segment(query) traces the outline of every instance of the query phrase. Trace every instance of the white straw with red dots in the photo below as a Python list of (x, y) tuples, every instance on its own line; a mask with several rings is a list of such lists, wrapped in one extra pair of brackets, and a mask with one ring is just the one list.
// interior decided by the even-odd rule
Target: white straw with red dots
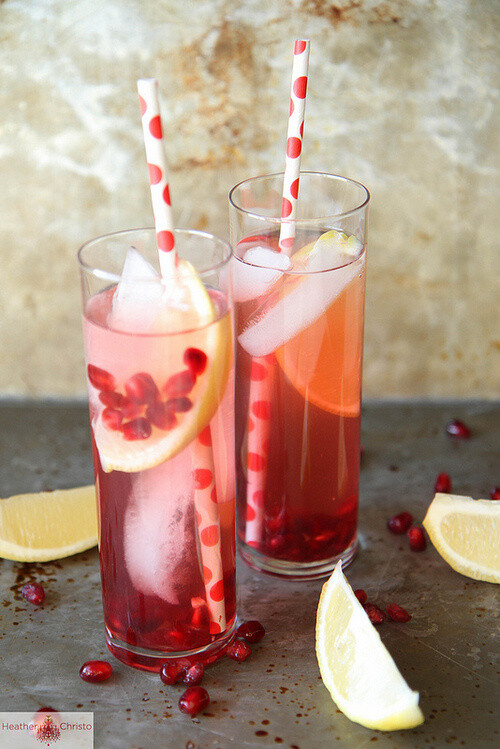
[(291, 89), (286, 149), (286, 156), (284, 176), (279, 245), (281, 251), (291, 254), (295, 236), (295, 224), (293, 220), (297, 214), (297, 204), (299, 187), (300, 167), (304, 122), (309, 60), (310, 44), (308, 40), (295, 39), (294, 48)]
[(145, 147), (148, 169), (157, 244), (159, 252), (160, 269), (163, 277), (173, 276), (177, 260), (175, 249), (174, 228), (171, 206), (167, 164), (164, 145), (159, 103), (158, 83), (155, 78), (137, 80)]
[(225, 631), (226, 625), (222, 556), (221, 551), (221, 535), (217, 493), (216, 488), (211, 432), (208, 425), (197, 437), (192, 444), (192, 451), (194, 463), (193, 476), (195, 500), (195, 508), (200, 546), (207, 606), (209, 614), (211, 634), (219, 634)]
[(262, 542), (262, 532), (266, 475), (269, 445), (270, 422), (272, 414), (272, 406), (271, 401), (275, 363), (274, 355), (269, 355), (265, 357), (254, 358), (252, 362), (250, 382), (248, 430), (247, 443), (247, 500), (246, 511), (245, 540), (247, 544), (258, 548)]

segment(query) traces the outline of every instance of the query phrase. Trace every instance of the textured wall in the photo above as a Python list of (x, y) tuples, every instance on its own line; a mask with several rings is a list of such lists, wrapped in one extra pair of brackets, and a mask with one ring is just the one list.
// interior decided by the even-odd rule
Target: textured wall
[(498, 2), (491, 0), (201, 0), (0, 0), (0, 346), (0, 394), (69, 395), (84, 393), (76, 250), (86, 238), (122, 228), (152, 224), (135, 82), (139, 76), (158, 76), (162, 91), (176, 222), (227, 234), (227, 191), (237, 179), (282, 168), (288, 101), (292, 39), (298, 34), (312, 39), (303, 167), (346, 174), (365, 183), (372, 192), (364, 384), (366, 396), (429, 395), (499, 395), (499, 226), (497, 86)]

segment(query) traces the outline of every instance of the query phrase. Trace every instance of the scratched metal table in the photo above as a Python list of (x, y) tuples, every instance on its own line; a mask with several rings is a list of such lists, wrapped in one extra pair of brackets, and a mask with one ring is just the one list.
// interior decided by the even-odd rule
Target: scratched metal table
[[(352, 586), (366, 588), (370, 599), (382, 605), (394, 600), (409, 609), (414, 616), (408, 624), (385, 623), (378, 631), (411, 686), (420, 691), (426, 724), (409, 732), (380, 733), (353, 724), (336, 709), (320, 679), (314, 652), (315, 611), (322, 582), (292, 583), (257, 574), (239, 564), (239, 612), (242, 618), (257, 618), (265, 624), (268, 634), (243, 665), (224, 659), (209, 669), (204, 683), (213, 700), (206, 712), (193, 719), (178, 712), (177, 703), (182, 687), (165, 687), (158, 678), (126, 667), (107, 654), (101, 620), (98, 560), (95, 550), (58, 562), (28, 565), (0, 561), (0, 579), (3, 602), (0, 625), (0, 711), (34, 711), (45, 705), (63, 711), (93, 711), (97, 749), (166, 747), (193, 749), (284, 746), (293, 749), (372, 746), (398, 748), (460, 746), (485, 748), (500, 745), (497, 711), (499, 694), (496, 680), (498, 587), (459, 576), (442, 561), (432, 547), (419, 554), (410, 552), (404, 538), (391, 535), (384, 526), (388, 516), (407, 508), (421, 521), (433, 492), (434, 479), (441, 470), (451, 474), (454, 492), (487, 498), (492, 485), (500, 484), (499, 461), (500, 405), (489, 402), (375, 402), (364, 406), (360, 532), (362, 548), (347, 574)], [(92, 480), (86, 407), (80, 403), (4, 403), (0, 403), (0, 495), (85, 484)], [(84, 683), (77, 674), (85, 659), (109, 657), (115, 669), (109, 682), (96, 685)], [(29, 579), (44, 582), (47, 592), (46, 603), (40, 609), (24, 603), (19, 587)], [(466, 421), (474, 431), (470, 441), (458, 442), (446, 436), (442, 427), (453, 415)]]

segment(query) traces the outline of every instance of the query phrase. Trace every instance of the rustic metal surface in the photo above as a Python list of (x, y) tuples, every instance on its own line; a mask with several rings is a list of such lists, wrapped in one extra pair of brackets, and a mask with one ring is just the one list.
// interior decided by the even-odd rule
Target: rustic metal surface
[[(408, 608), (414, 616), (408, 624), (385, 623), (379, 632), (411, 686), (420, 691), (426, 724), (409, 732), (379, 733), (351, 723), (335, 707), (320, 679), (314, 651), (315, 611), (322, 582), (292, 583), (257, 574), (239, 564), (239, 616), (261, 619), (269, 633), (244, 665), (225, 659), (209, 669), (204, 682), (213, 700), (206, 713), (193, 719), (179, 713), (176, 703), (182, 688), (163, 686), (158, 677), (128, 668), (107, 655), (101, 618), (98, 560), (95, 550), (55, 563), (25, 565), (0, 560), (0, 580), (3, 602), (0, 624), (0, 711), (32, 711), (46, 705), (64, 711), (94, 711), (97, 749), (166, 747), (176, 749), (207, 749), (231, 747), (284, 747), (305, 749), (370, 746), (399, 748), (460, 746), (481, 748), (499, 745), (496, 629), (499, 593), (497, 586), (464, 578), (449, 568), (431, 547), (419, 554), (410, 552), (404, 538), (391, 535), (384, 526), (388, 516), (407, 508), (421, 521), (432, 495), (435, 476), (443, 470), (451, 474), (455, 492), (487, 498), (492, 485), (500, 483), (498, 470), (500, 407), (492, 403), (402, 403), (367, 403), (363, 423), (362, 498), (360, 523), (361, 551), (347, 573), (352, 586), (366, 588), (370, 599), (382, 605), (393, 600)], [(82, 404), (0, 403), (0, 495), (83, 484), (92, 480), (86, 409)], [(84, 683), (77, 674), (84, 660), (102, 657), (112, 660), (115, 673), (109, 682), (95, 685)], [(19, 592), (21, 584), (33, 578), (45, 584), (48, 596), (40, 609), (25, 603)], [(464, 419), (474, 431), (470, 441), (455, 441), (444, 434), (444, 425), (452, 415)]]

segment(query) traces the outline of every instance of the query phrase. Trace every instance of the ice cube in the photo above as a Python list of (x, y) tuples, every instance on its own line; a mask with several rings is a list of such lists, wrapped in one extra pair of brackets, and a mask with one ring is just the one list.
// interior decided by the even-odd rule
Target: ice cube
[(282, 277), (283, 273), (291, 267), (291, 261), (289, 255), (258, 245), (247, 250), (243, 257), (244, 262), (240, 259), (233, 257), (232, 262), (233, 291), (235, 301), (245, 302), (266, 293), (268, 289)]
[(193, 499), (186, 476), (191, 476), (192, 462), (189, 447), (175, 457), (159, 466), (134, 475), (133, 488), (129, 496), (124, 521), (124, 553), (127, 572), (136, 590), (146, 595), (155, 595), (172, 604), (179, 603), (179, 595), (200, 574), (195, 533), (195, 524)]
[(113, 298), (112, 307), (108, 320), (108, 325), (114, 329), (132, 333), (146, 332), (150, 331), (161, 312), (163, 304), (162, 300), (163, 288), (160, 276), (149, 262), (145, 260), (139, 251), (131, 246), (127, 253), (120, 280), (116, 288)]

